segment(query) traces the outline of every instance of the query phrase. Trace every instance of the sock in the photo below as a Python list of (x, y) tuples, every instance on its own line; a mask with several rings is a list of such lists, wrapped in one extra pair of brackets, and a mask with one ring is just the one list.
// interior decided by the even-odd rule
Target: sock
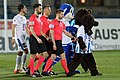
[(21, 60), (21, 56), (17, 55), (16, 60), (16, 64), (15, 69), (16, 71), (19, 67)]
[(35, 61), (38, 60), (39, 60), (39, 56), (37, 55), (36, 54)]
[(26, 60), (27, 58), (27, 54), (24, 53), (22, 56), (22, 61), (21, 62), (22, 66), (20, 67), (25, 67)]
[[(36, 62), (36, 60), (40, 59), (37, 57), (39, 56), (36, 56), (34, 62)], [(27, 67), (29, 70), (30, 68), (30, 61)]]
[(51, 72), (52, 71), (52, 67), (51, 66), (48, 70), (48, 72)]
[(61, 64), (63, 68), (66, 72), (67, 74), (69, 71), (69, 70), (67, 66), (66, 59), (61, 59)]
[(46, 65), (43, 71), (44, 72), (45, 72), (49, 69), (53, 62), (53, 60), (49, 58), (47, 62), (46, 61)]
[(31, 75), (34, 74), (34, 59), (32, 58), (30, 58), (30, 69)]
[(52, 64), (53, 67), (57, 62), (59, 62), (61, 58), (58, 56), (57, 57)]
[(40, 56), (36, 65), (35, 71), (36, 70), (38, 70), (40, 66), (43, 62), (45, 59), (43, 56)]

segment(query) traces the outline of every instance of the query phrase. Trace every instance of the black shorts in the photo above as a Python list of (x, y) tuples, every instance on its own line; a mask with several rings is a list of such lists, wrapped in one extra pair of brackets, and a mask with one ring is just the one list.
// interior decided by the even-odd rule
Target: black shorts
[(45, 43), (47, 50), (48, 51), (52, 51), (53, 49), (53, 42), (52, 41), (50, 42), (47, 41), (45, 37)]
[(62, 45), (62, 40), (55, 40), (56, 45), (57, 49), (58, 50), (53, 51), (52, 55), (53, 54), (55, 54), (59, 56), (60, 55), (63, 53), (64, 53), (64, 51)]
[(30, 41), (29, 39), (30, 47), (30, 53), (33, 54), (45, 52), (47, 52), (47, 49), (45, 43), (45, 38), (43, 36), (39, 36), (39, 37), (42, 41), (44, 43), (38, 43), (38, 42), (34, 36), (30, 36)]

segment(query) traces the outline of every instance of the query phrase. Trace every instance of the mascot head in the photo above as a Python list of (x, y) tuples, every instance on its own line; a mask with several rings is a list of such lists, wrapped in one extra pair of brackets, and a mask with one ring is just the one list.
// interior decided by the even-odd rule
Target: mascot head
[(63, 4), (61, 4), (60, 9), (64, 11), (64, 18), (68, 21), (69, 21), (74, 18), (74, 9), (72, 5), (65, 3)]
[(88, 9), (79, 9), (75, 15), (75, 24), (81, 26), (82, 24), (85, 28), (83, 29), (85, 29), (85, 33), (88, 33), (86, 34), (91, 35), (92, 34), (92, 30), (91, 30), (93, 26), (98, 26), (98, 22), (94, 20), (94, 16), (92, 15), (92, 11)]

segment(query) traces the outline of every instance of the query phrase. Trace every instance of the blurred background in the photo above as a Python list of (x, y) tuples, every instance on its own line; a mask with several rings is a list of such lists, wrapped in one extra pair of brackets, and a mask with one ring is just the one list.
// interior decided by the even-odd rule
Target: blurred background
[[(93, 15), (97, 18), (120, 18), (120, 0), (43, 0), (43, 5), (49, 4), (50, 5), (52, 9), (52, 13), (50, 17), (51, 19), (54, 18), (54, 10), (58, 8), (59, 8), (60, 4), (64, 3), (68, 3), (74, 6), (75, 10), (75, 12), (80, 8), (89, 8), (93, 10)], [(33, 11), (32, 6), (34, 3), (38, 3), (39, 0), (7, 0), (7, 9), (8, 19), (12, 19), (14, 15), (16, 15), (18, 13), (17, 8), (16, 10), (18, 4), (22, 3), (26, 5), (28, 9), (28, 14), (26, 15), (28, 19), (29, 17)], [(3, 19), (4, 17), (4, 0), (0, 0), (0, 19)]]

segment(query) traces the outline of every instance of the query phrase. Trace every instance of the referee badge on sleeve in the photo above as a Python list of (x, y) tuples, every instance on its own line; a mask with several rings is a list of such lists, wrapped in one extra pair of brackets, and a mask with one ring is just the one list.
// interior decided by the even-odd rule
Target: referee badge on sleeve
[(29, 21), (29, 25), (34, 25), (34, 21)]
[(50, 23), (49, 28), (54, 28), (54, 26), (55, 25), (51, 24)]

